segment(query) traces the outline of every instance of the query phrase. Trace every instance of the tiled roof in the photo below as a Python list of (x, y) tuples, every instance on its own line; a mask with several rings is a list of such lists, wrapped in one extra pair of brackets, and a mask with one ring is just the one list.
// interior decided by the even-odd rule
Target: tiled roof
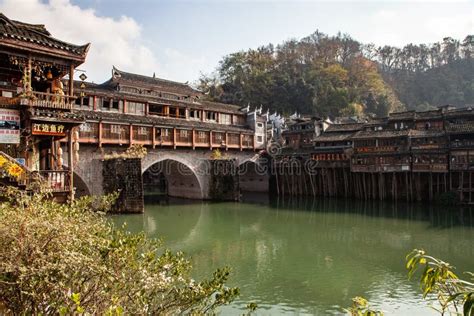
[(343, 141), (350, 140), (352, 135), (352, 133), (336, 133), (330, 132), (332, 133), (326, 133), (326, 132), (322, 134), (314, 139), (315, 142), (320, 142), (339, 141)]
[(436, 119), (441, 119), (443, 116), (443, 114), (441, 110), (439, 109), (437, 110), (426, 111), (420, 112), (416, 112), (415, 119), (416, 120)]
[(119, 113), (81, 110), (74, 111), (79, 114), (87, 120), (99, 120), (126, 123), (166, 126), (181, 128), (193, 128), (217, 131), (241, 132), (246, 133), (253, 133), (253, 129), (232, 125), (228, 125), (189, 120), (180, 119), (167, 117), (167, 118), (162, 117), (144, 116)]
[(84, 58), (88, 51), (90, 44), (83, 45), (81, 46), (72, 44), (53, 38), (49, 32), (46, 29), (44, 25), (37, 25), (11, 20), (1, 13), (0, 14), (0, 43), (8, 40), (17, 42), (21, 42), (30, 46), (40, 46), (48, 49), (59, 50), (78, 57)]
[(361, 130), (364, 126), (366, 124), (362, 123), (352, 123), (348, 124), (332, 124), (327, 128), (325, 132), (340, 132), (344, 131), (347, 132), (357, 131)]
[(448, 111), (444, 113), (444, 116), (447, 118), (463, 118), (470, 117), (468, 116), (474, 117), (474, 113), (473, 108), (469, 107), (465, 108), (462, 108)]
[(148, 76), (126, 72), (113, 67), (112, 73), (113, 75), (113, 79), (120, 81), (124, 81), (132, 83), (136, 83), (144, 85), (155, 88), (158, 90), (177, 92), (192, 95), (199, 95), (203, 93), (193, 88), (186, 83), (183, 83), (150, 76)]
[(389, 120), (407, 120), (414, 119), (415, 115), (415, 111), (407, 111), (403, 112), (394, 112), (389, 114)]
[(387, 138), (404, 137), (408, 136), (409, 132), (409, 130), (389, 130), (373, 131), (363, 130), (365, 131), (360, 131), (353, 135), (351, 139), (360, 139), (381, 138)]
[(32, 119), (36, 119), (40, 120), (58, 122), (58, 121), (63, 122), (79, 123), (84, 121), (84, 117), (81, 113), (73, 112), (68, 112), (51, 110), (40, 108), (33, 108), (29, 110)]

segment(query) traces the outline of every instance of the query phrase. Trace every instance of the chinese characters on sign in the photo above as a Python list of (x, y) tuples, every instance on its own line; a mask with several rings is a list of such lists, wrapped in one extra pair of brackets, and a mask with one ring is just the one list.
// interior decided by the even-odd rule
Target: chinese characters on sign
[(19, 111), (17, 110), (4, 109), (0, 109), (0, 143), (7, 144), (19, 144), (20, 140), (20, 118)]
[(32, 134), (35, 135), (40, 135), (59, 136), (65, 136), (65, 127), (66, 126), (57, 124), (49, 123), (33, 123), (32, 126)]

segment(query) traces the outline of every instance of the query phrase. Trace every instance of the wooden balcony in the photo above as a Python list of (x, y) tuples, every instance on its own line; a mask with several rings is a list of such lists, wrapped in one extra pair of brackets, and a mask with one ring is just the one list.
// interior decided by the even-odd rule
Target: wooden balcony
[(72, 110), (74, 101), (76, 97), (72, 96), (55, 94), (47, 93), (32, 91), (29, 95), (21, 98), (21, 105), (44, 108), (56, 109), (61, 110)]
[(370, 153), (393, 152), (397, 152), (405, 149), (404, 146), (379, 146), (377, 147), (357, 147), (354, 149), (356, 153)]
[(54, 193), (65, 192), (69, 192), (70, 188), (70, 176), (68, 170), (43, 170), (38, 172), (47, 185), (47, 190)]
[(351, 167), (351, 171), (354, 172), (360, 172), (377, 173), (382, 172), (380, 173), (389, 172), (408, 172), (412, 169), (408, 163), (406, 164), (388, 164), (366, 165), (352, 165)]
[(450, 170), (455, 171), (467, 171), (474, 170), (474, 163), (461, 163), (451, 162), (450, 166)]
[(446, 172), (448, 171), (448, 167), (447, 163), (413, 163), (412, 171), (415, 172)]
[(313, 160), (317, 163), (316, 167), (319, 168), (348, 168), (350, 165), (350, 161), (348, 160)]

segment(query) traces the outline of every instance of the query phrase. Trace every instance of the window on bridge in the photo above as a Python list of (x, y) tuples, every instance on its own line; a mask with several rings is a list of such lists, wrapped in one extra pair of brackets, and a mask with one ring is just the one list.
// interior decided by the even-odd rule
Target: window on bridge
[(189, 113), (189, 118), (194, 119), (201, 119), (201, 110), (191, 109)]
[(233, 124), (232, 123), (232, 115), (228, 114), (220, 113), (219, 119), (219, 123), (229, 125)]
[(140, 115), (144, 115), (145, 113), (145, 103), (127, 101), (126, 104), (126, 112), (130, 114)]
[(86, 96), (84, 97), (80, 97), (78, 96), (75, 100), (75, 107), (78, 108), (85, 107), (83, 108), (88, 108), (93, 105), (93, 97)]
[(118, 100), (106, 98), (102, 99), (103, 98), (98, 98), (97, 101), (100, 109), (107, 111), (122, 111), (123, 109), (123, 102), (122, 100)]
[(154, 115), (161, 116), (165, 116), (166, 114), (167, 107), (166, 105), (156, 104), (149, 104), (149, 114)]
[(206, 111), (206, 120), (209, 121), (216, 121), (217, 116), (217, 112), (210, 111)]

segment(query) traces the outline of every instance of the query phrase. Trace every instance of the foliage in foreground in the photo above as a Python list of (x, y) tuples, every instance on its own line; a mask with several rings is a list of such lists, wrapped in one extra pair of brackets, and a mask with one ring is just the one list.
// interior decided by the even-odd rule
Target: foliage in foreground
[[(406, 256), (408, 275), (411, 279), (418, 269), (422, 270), (420, 277), (420, 284), (424, 299), (433, 299), (437, 302), (436, 306), (430, 306), (441, 314), (470, 316), (474, 316), (474, 274), (470, 272), (465, 273), (470, 275), (471, 281), (461, 280), (454, 272), (454, 267), (448, 263), (434, 257), (428, 255), (422, 250), (415, 249)], [(368, 301), (361, 297), (354, 297), (352, 306), (346, 310), (349, 315), (354, 316), (382, 316), (383, 312), (370, 309)]]
[(423, 269), (420, 278), (420, 283), (424, 298), (431, 296), (435, 296), (439, 304), (440, 308), (436, 308), (443, 316), (445, 313), (452, 314), (462, 314), (465, 316), (470, 316), (474, 315), (474, 273), (467, 272), (470, 276), (471, 282), (459, 278), (454, 272), (454, 267), (448, 263), (428, 255), (422, 250), (415, 249), (407, 257), (407, 264), (406, 266), (409, 271), (410, 279), (419, 268)]
[(373, 310), (369, 307), (369, 303), (365, 298), (361, 297), (356, 297), (352, 299), (353, 303), (351, 307), (346, 310), (347, 313), (352, 316), (384, 316), (383, 312), (379, 311)]
[(93, 212), (89, 201), (82, 199), (70, 205), (62, 205), (49, 201), (45, 201), (41, 195), (30, 196), (9, 188), (3, 194), (6, 201), (0, 204), (0, 286), (0, 304), (2, 311), (17, 314), (70, 314), (77, 313), (100, 314), (173, 314), (182, 313), (203, 314), (231, 301), (238, 295), (238, 289), (225, 287), (229, 274), (229, 269), (217, 270), (211, 279), (198, 282), (189, 277), (190, 264), (181, 253), (174, 253), (163, 249), (161, 242), (148, 239), (142, 234), (133, 234), (113, 227), (106, 219), (103, 213)]

